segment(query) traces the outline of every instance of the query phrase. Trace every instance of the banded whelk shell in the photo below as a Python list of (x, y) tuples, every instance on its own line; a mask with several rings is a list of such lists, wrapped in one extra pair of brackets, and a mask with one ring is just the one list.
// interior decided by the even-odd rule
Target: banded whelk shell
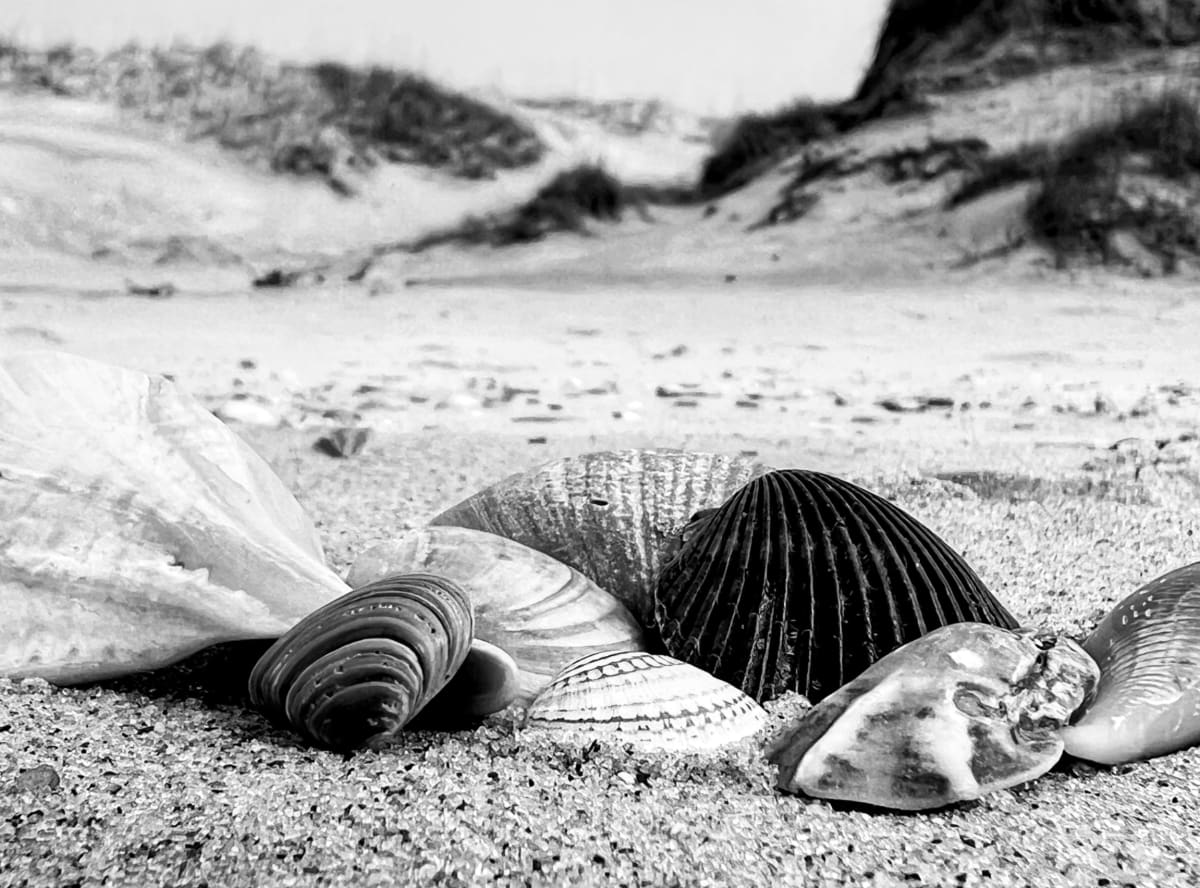
[[(387, 742), (443, 690), (467, 660), (473, 634), (472, 608), (465, 592), (450, 580), (425, 573), (386, 577), (351, 592), (311, 614), (282, 636), (257, 662), (249, 678), (250, 702), (278, 723), (289, 725), (311, 742), (334, 750), (377, 747)], [(480, 698), (460, 689), (462, 699), (478, 709), (481, 701), (501, 709), (512, 701), (488, 697), (497, 686), (515, 689), (514, 675), (488, 676), (489, 671), (513, 665), (509, 659), (485, 648), (470, 673), (486, 691)]]
[(1075, 757), (1110, 765), (1165, 755), (1200, 743), (1200, 561), (1159, 576), (1126, 598), (1109, 613), (1084, 643), (1084, 648), (1098, 663), (1102, 674), (1095, 698), (1080, 714), (1076, 722), (1065, 730), (1066, 751)]
[(0, 359), (0, 675), (38, 676), (57, 683), (89, 681), (161, 667), (217, 643), (279, 636), (307, 614), (349, 590), (327, 566), (312, 522), (265, 462), (205, 408), (166, 379), (56, 352), (33, 352)]
[(663, 568), (656, 591), (656, 623), (668, 653), (734, 684), (759, 701), (772, 699), (790, 688), (817, 702), (884, 655), (942, 625), (970, 620), (1014, 628), (1016, 621), (992, 595), (964, 560), (936, 535), (893, 504), (844, 480), (810, 470), (772, 471), (749, 482), (719, 509), (700, 516), (683, 531), (681, 549)]
[(746, 457), (661, 449), (596, 452), (557, 460), (500, 481), (441, 513), (430, 523), (471, 528), (510, 538), (572, 567), (621, 600), (645, 626), (652, 620), (654, 582), (661, 564), (673, 548), (676, 535), (696, 512), (718, 506), (764, 468)]
[(393, 540), (362, 553), (347, 576), (355, 586), (386, 574), (425, 571), (449, 578), (466, 589), (474, 607), (476, 637), (501, 648), (515, 659), (520, 670), (520, 697), (528, 702), (561, 668), (581, 655), (601, 651), (641, 650), (643, 637), (639, 625), (618, 601), (575, 570), (513, 540), (480, 531), (448, 526), (419, 528), (401, 533)]
[(711, 750), (750, 738), (763, 727), (767, 716), (762, 708), (739, 690), (687, 664), (666, 656), (639, 652), (591, 653), (564, 668), (529, 707), (525, 727), (563, 731), (569, 734), (600, 734), (645, 750), (681, 752)]
[(920, 810), (939, 807), (1035, 779), (1053, 767), (1063, 752), (1062, 727), (1094, 690), (1100, 671), (1091, 659), (1074, 641), (1028, 630), (1014, 631), (977, 623), (959, 623), (937, 629), (887, 655), (814, 708), (768, 749), (768, 760), (778, 766), (778, 787), (811, 796), (901, 810)]

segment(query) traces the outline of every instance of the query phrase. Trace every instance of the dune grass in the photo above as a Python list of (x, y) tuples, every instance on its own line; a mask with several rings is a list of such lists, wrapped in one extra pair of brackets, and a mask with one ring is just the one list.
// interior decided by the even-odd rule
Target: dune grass
[(533, 130), (512, 116), (409, 71), (376, 68), (361, 70), (338, 64), (294, 65), (271, 59), (255, 49), (219, 43), (204, 47), (183, 46), (144, 48), (135, 44), (104, 54), (68, 43), (43, 52), (8, 44), (0, 49), (0, 87), (50, 91), (56, 94), (111, 101), (146, 118), (176, 127), (189, 139), (209, 139), (253, 162), (280, 171), (323, 177), (337, 190), (350, 190), (352, 174), (384, 160), (435, 166), (458, 176), (478, 178), (538, 161), (545, 149)]
[(743, 186), (760, 174), (783, 155), (812, 141), (832, 136), (842, 128), (836, 105), (801, 101), (771, 114), (741, 116), (733, 125), (704, 164), (696, 188), (697, 195), (701, 200), (717, 197)]
[(1056, 65), (1108, 58), (1125, 49), (1165, 45), (1184, 45), (1200, 41), (1200, 3), (1195, 0), (1167, 0), (1154, 4), (1139, 4), (1121, 0), (892, 0), (881, 28), (875, 52), (854, 96), (843, 102), (820, 103), (802, 101), (773, 113), (747, 115), (736, 121), (705, 163), (696, 189), (701, 200), (718, 197), (753, 180), (785, 154), (815, 140), (849, 130), (878, 118), (924, 107), (925, 92), (967, 88)]
[(431, 234), (408, 246), (411, 251), (416, 252), (447, 243), (501, 247), (535, 242), (553, 233), (589, 234), (587, 220), (613, 222), (620, 221), (628, 209), (634, 206), (643, 207), (646, 199), (638, 188), (627, 186), (600, 164), (587, 163), (559, 172), (530, 199), (510, 211), (481, 217), (471, 216), (453, 228)]
[(992, 191), (1023, 182), (1034, 183), (1034, 192), (1026, 212), (1034, 236), (1052, 249), (1061, 264), (1079, 256), (1113, 260), (1113, 237), (1119, 234), (1131, 237), (1162, 260), (1167, 271), (1182, 257), (1200, 252), (1200, 215), (1194, 210), (1200, 196), (1200, 94), (1175, 88), (1120, 110), (1110, 118), (1077, 131), (1058, 143), (1035, 143), (984, 160), (976, 174), (966, 179), (947, 202), (952, 208)]
[(545, 149), (530, 127), (476, 99), (446, 89), (415, 73), (375, 67), (364, 71), (329, 62), (315, 65), (311, 71), (333, 105), (332, 118), (358, 143), (371, 144), (388, 159), (444, 167), (469, 178), (485, 178), (497, 170), (521, 167), (538, 161)]

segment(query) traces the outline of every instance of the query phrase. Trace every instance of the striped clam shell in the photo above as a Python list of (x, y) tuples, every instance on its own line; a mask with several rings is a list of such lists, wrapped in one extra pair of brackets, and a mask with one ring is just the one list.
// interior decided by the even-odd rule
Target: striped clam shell
[(1095, 697), (1065, 734), (1067, 752), (1076, 757), (1104, 764), (1117, 764), (1165, 755), (1200, 743), (1200, 561), (1159, 576), (1123, 600), (1105, 617), (1083, 646), (1098, 663), (1102, 674)]
[(882, 656), (940, 626), (966, 620), (1013, 628), (1017, 622), (988, 591), (966, 562), (941, 539), (889, 501), (843, 480), (809, 470), (772, 471), (749, 482), (719, 509), (700, 516), (684, 530), (681, 549), (663, 569), (656, 589), (656, 623), (668, 652), (734, 684), (761, 702), (791, 688), (818, 702)]
[(250, 702), (278, 723), (290, 725), (312, 743), (338, 750), (380, 746), (394, 736), (450, 681), (467, 657), (474, 625), (467, 595), (453, 582), (427, 573), (389, 576), (354, 590), (312, 613), (279, 638), (254, 666), (249, 679)]
[(543, 554), (504, 537), (460, 527), (424, 527), (400, 533), (393, 540), (364, 552), (351, 568), (348, 578), (351, 584), (365, 583), (385, 574), (422, 571), (449, 578), (466, 590), (474, 607), (476, 637), (503, 649), (514, 658), (520, 670), (520, 696), (528, 702), (564, 666), (582, 655), (598, 651), (635, 650), (642, 648), (642, 628), (617, 600), (576, 571)]
[(684, 752), (710, 750), (747, 739), (762, 729), (767, 716), (762, 708), (739, 690), (694, 667), (667, 656), (640, 652), (592, 653), (565, 667), (528, 708), (525, 727), (553, 729), (571, 734), (600, 734), (645, 750)]
[(1100, 670), (1075, 642), (1043, 632), (1004, 629), (975, 622), (944, 626), (890, 653), (810, 710), (768, 749), (768, 760), (779, 767), (778, 784), (784, 791), (899, 810), (920, 810), (939, 807), (1035, 779), (1053, 767), (1063, 752), (1062, 728), (1094, 690)]
[(513, 539), (576, 569), (625, 604), (644, 625), (652, 619), (654, 581), (664, 557), (669, 555), (678, 532), (696, 512), (717, 506), (764, 468), (746, 457), (665, 449), (600, 451), (561, 459), (506, 478), (437, 515), (430, 523), (473, 528)]

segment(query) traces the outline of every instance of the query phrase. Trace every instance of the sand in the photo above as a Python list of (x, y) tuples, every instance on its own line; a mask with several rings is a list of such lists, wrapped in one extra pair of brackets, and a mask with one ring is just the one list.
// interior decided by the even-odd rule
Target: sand
[[(235, 395), (264, 409), (268, 425), (234, 424), (291, 485), (319, 525), (333, 566), (344, 571), (357, 552), (500, 477), (553, 457), (611, 446), (678, 446), (754, 453), (770, 464), (832, 470), (881, 491), (945, 536), (1021, 620), (1079, 634), (1143, 580), (1196, 559), (1197, 493), (1195, 301), (1173, 287), (1148, 285), (1129, 292), (1088, 287), (1012, 290), (708, 288), (591, 289), (409, 288), (375, 298), (352, 290), (183, 296), (163, 301), (29, 293), (0, 299), (0, 351), (51, 346), (172, 375), (216, 410)], [(1034, 783), (939, 812), (897, 816), (782, 795), (752, 745), (709, 756), (654, 756), (600, 743), (558, 745), (523, 733), (513, 710), (468, 733), (406, 733), (392, 749), (348, 757), (307, 749), (244, 705), (245, 651), (225, 650), (160, 673), (76, 689), (0, 680), (0, 885), (781, 884), (1193, 885), (1200, 879), (1200, 750), (1110, 769), (1067, 763)], [(322, 429), (354, 421), (376, 429), (365, 451), (351, 460), (334, 460), (310, 449)], [(803, 710), (796, 700), (784, 700), (772, 730)]]
[[(51, 347), (172, 376), (259, 449), (311, 513), (339, 572), (361, 551), (495, 480), (553, 457), (611, 447), (666, 446), (749, 453), (770, 464), (833, 471), (887, 495), (943, 535), (1022, 621), (1080, 635), (1141, 582), (1196, 559), (1200, 473), (1200, 306), (1190, 285), (1056, 270), (1020, 228), (1020, 204), (1011, 193), (953, 212), (941, 208), (954, 176), (884, 185), (874, 167), (819, 184), (820, 202), (804, 220), (750, 231), (798, 173), (791, 162), (712, 206), (671, 209), (516, 251), (444, 250), (379, 258), (360, 283), (294, 290), (250, 290), (248, 281), (266, 268), (362, 251), (524, 199), (554, 170), (586, 158), (664, 181), (692, 175), (702, 151), (682, 138), (613, 139), (592, 125), (537, 112), (552, 149), (544, 166), (471, 184), (410, 167), (385, 168), (360, 200), (346, 202), (317, 185), (253, 173), (207, 146), (182, 144), (94, 104), (4, 95), (0, 106), (0, 353)], [(75, 689), (0, 679), (0, 885), (128, 885), (655, 884), (670, 885), (1200, 885), (1200, 751), (1109, 769), (1068, 762), (1034, 783), (935, 813), (899, 816), (782, 795), (753, 745), (710, 756), (656, 757), (601, 743), (556, 745), (524, 733), (512, 711), (469, 733), (406, 733), (392, 749), (346, 757), (308, 749), (246, 707), (243, 686), (251, 652), (233, 647), (159, 673)], [(825, 147), (862, 161), (947, 138), (983, 137), (997, 150), (1089, 120), (1118, 100), (1187, 76), (1185, 52), (1053, 72), (940, 99), (926, 112), (887, 121)], [(336, 461), (311, 449), (320, 434), (349, 424), (373, 429), (361, 455)], [(175, 285), (169, 299), (125, 296), (127, 282)], [(804, 710), (799, 700), (777, 703), (773, 731)]]

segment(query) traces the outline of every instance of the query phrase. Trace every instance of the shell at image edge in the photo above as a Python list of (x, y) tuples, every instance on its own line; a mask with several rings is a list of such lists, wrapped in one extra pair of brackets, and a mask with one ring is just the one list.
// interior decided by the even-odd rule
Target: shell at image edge
[(1077, 758), (1110, 765), (1153, 758), (1200, 744), (1200, 561), (1180, 568), (1152, 580), (1116, 605), (1084, 643), (1084, 647), (1100, 666), (1101, 678), (1094, 698), (1065, 733), (1066, 751)]
[(304, 616), (349, 590), (327, 566), (315, 527), (299, 503), (259, 455), (194, 398), (165, 378), (48, 350), (0, 358), (0, 518), (5, 544), (0, 549), (0, 674), (39, 677), (61, 684), (105, 679), (159, 668), (223, 642), (276, 638)]
[(717, 510), (700, 516), (684, 530), (679, 552), (664, 566), (656, 590), (655, 622), (668, 653), (737, 686), (762, 702), (793, 689), (817, 703), (884, 655), (942, 625), (971, 620), (1011, 628), (1018, 624), (967, 564), (949, 545), (894, 504), (844, 480), (808, 470), (771, 471), (749, 482)]
[(766, 713), (759, 705), (733, 686), (671, 657), (640, 652), (597, 653), (580, 658), (563, 669), (530, 706), (526, 719), (526, 728), (551, 730), (570, 737), (604, 736), (645, 750), (679, 752), (712, 750), (752, 738), (766, 723)]

